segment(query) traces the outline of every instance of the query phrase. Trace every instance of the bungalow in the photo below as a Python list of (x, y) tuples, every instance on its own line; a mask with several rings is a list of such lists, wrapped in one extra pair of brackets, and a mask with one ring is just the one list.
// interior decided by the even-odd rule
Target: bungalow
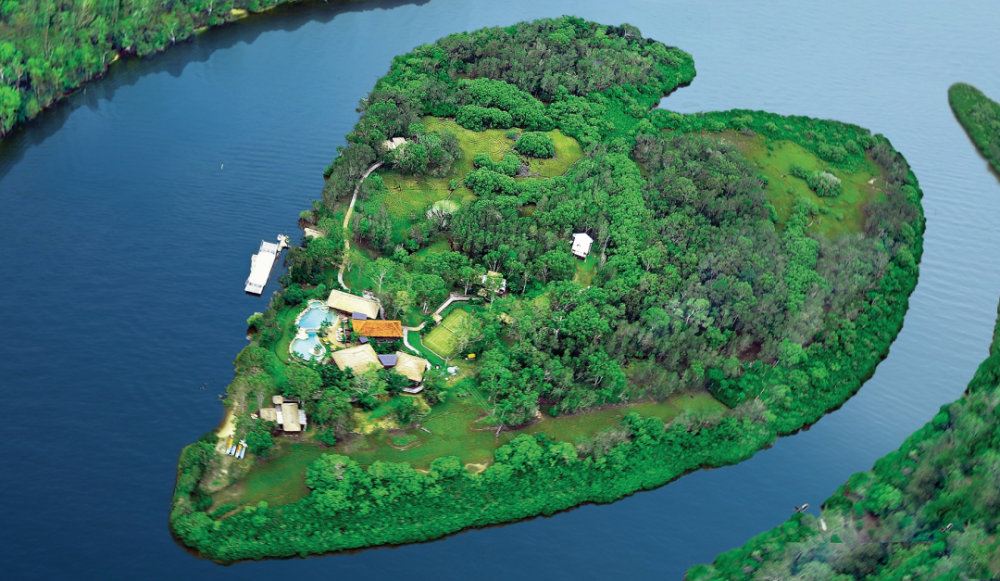
[(351, 322), (354, 335), (382, 341), (401, 340), (403, 336), (403, 331), (401, 321), (397, 320), (376, 320), (352, 318)]
[(374, 366), (381, 369), (382, 365), (377, 354), (369, 343), (333, 352), (331, 357), (338, 368), (342, 370), (349, 369), (357, 373), (365, 371)]
[(299, 402), (294, 400), (287, 399), (280, 395), (277, 395), (272, 398), (273, 407), (265, 408), (261, 409), (259, 416), (262, 420), (276, 422), (284, 432), (300, 432), (305, 430), (307, 426), (307, 420), (305, 412), (299, 408)]
[(488, 283), (491, 279), (500, 281), (494, 292), (497, 294), (502, 295), (506, 293), (507, 289), (507, 282), (498, 271), (489, 271), (483, 275), (480, 282), (481, 286), (486, 287)]
[(406, 143), (406, 139), (402, 137), (395, 137), (397, 138), (388, 139), (382, 142), (381, 146), (382, 146), (383, 151), (387, 152), (392, 151), (405, 144)]
[(592, 247), (593, 241), (592, 237), (585, 233), (575, 233), (573, 236), (573, 241), (571, 250), (573, 254), (580, 258), (586, 259), (590, 252)]
[(327, 300), (327, 306), (348, 316), (358, 313), (365, 315), (368, 319), (377, 319), (380, 312), (381, 306), (379, 302), (374, 300), (358, 296), (337, 290), (332, 290)]

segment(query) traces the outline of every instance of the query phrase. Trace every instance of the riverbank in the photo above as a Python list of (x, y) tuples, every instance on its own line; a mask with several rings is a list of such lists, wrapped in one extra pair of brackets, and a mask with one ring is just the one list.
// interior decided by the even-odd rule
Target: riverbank
[[(0, 75), (0, 139), (4, 138), (89, 83), (106, 75), (113, 64), (121, 60), (150, 57), (207, 30), (224, 26), (292, 4), (300, 4), (304, 0), (236, 0), (223, 4), (211, 4), (208, 9), (178, 3), (159, 7), (151, 13), (145, 8), (115, 5), (113, 15), (110, 6), (82, 6), (82, 2), (69, 2), (50, 9), (52, 13), (44, 16), (36, 14), (39, 5), (32, 3), (13, 3), (0, 21), (0, 56), (0, 68), (9, 71), (9, 75)], [(64, 18), (61, 14), (88, 14), (87, 23), (78, 29), (76, 18)], [(44, 18), (50, 19), (42, 42), (35, 23)], [(367, 0), (333, 0), (333, 5), (347, 5)]]

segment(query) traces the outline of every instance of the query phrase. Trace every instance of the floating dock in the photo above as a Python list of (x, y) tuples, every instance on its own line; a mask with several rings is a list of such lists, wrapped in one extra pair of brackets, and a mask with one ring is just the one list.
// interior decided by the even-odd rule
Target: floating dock
[(251, 257), (251, 271), (245, 285), (245, 291), (252, 294), (261, 295), (268, 280), (272, 268), (282, 250), (288, 246), (288, 236), (280, 235), (277, 237), (278, 243), (270, 243), (262, 240), (259, 252)]

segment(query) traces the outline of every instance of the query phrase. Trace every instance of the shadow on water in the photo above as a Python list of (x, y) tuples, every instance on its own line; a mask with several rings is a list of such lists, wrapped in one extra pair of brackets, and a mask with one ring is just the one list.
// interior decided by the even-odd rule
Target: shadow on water
[(50, 137), (59, 131), (73, 112), (83, 106), (96, 111), (102, 101), (112, 101), (118, 88), (133, 86), (144, 76), (159, 73), (166, 73), (175, 78), (180, 76), (188, 64), (207, 61), (216, 51), (228, 49), (240, 43), (252, 44), (264, 33), (277, 31), (292, 32), (311, 22), (326, 24), (341, 14), (381, 10), (391, 10), (402, 6), (427, 4), (430, 0), (309, 0), (300, 3), (283, 5), (266, 12), (255, 14), (221, 27), (209, 29), (169, 48), (163, 52), (140, 58), (125, 58), (112, 65), (105, 76), (86, 83), (78, 90), (44, 112), (39, 117), (24, 124), (20, 130), (0, 141), (0, 179), (4, 178), (30, 148), (41, 145)]

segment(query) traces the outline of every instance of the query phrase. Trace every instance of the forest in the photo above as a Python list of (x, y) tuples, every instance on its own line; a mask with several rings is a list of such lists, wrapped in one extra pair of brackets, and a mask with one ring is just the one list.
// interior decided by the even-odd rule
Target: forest
[(104, 74), (110, 65), (121, 56), (148, 56), (187, 39), (204, 27), (220, 25), (243, 17), (249, 12), (261, 12), (282, 4), (298, 2), (302, 0), (190, 0), (183, 2), (159, 2), (143, 0), (0, 0), (0, 139), (22, 123), (33, 118), (87, 81)]
[(974, 86), (963, 83), (956, 83), (950, 87), (948, 93), (949, 103), (957, 119), (981, 153), (987, 160), (995, 172), (1000, 173), (1000, 104), (992, 100)]
[[(222, 502), (212, 496), (221, 471), (212, 433), (182, 452), (170, 527), (181, 541), (218, 561), (287, 556), (430, 539), (466, 528), (548, 514), (586, 502), (609, 502), (639, 490), (660, 486), (691, 470), (741, 461), (781, 436), (805, 427), (847, 400), (872, 373), (898, 332), (917, 278), (924, 224), (917, 178), (885, 137), (845, 123), (743, 110), (685, 115), (655, 108), (662, 97), (695, 78), (691, 55), (643, 37), (635, 26), (609, 26), (564, 17), (452, 35), (394, 59), (390, 70), (360, 102), (361, 118), (326, 171), (322, 198), (300, 216), (300, 223), (325, 233), (290, 250), (283, 292), (249, 322), (254, 341), (238, 357), (227, 403), (262, 458), (274, 442), (249, 415), (274, 393), (303, 400), (317, 441), (334, 447), (305, 469), (306, 496), (286, 504)], [(339, 273), (374, 296), (387, 312), (422, 328), (424, 344), (432, 339), (430, 308), (452, 293), (483, 287), (464, 318), (475, 322), (460, 330), (463, 379), (454, 385), (431, 380), (420, 399), (432, 408), (466, 396), (482, 404), (481, 427), (512, 434), (482, 465), (445, 454), (422, 465), (387, 461), (358, 462), (343, 443), (356, 438), (359, 413), (392, 411), (401, 430), (412, 423), (415, 410), (399, 408), (398, 388), (376, 373), (352, 374), (322, 363), (287, 360), (288, 319), (304, 301), (324, 298), (337, 284)], [(615, 425), (570, 441), (516, 431), (546, 415), (560, 417), (640, 402), (659, 402), (681, 395), (711, 394), (724, 411), (684, 410), (668, 420), (628, 413)], [(586, 262), (569, 253), (573, 233), (587, 233), (594, 242)], [(467, 144), (482, 134), (490, 151), (472, 151)], [(362, 175), (377, 161), (384, 165), (358, 187)], [(359, 199), (349, 218), (346, 210), (356, 188)], [(569, 143), (581, 150), (567, 165)], [(399, 137), (405, 145), (390, 149), (385, 142)]]
[(746, 545), (718, 556), (711, 566), (700, 565), (688, 570), (689, 581), (780, 579), (824, 580), (967, 579), (995, 579), (1000, 577), (1000, 387), (1000, 318), (988, 354), (960, 399), (942, 407), (930, 422), (907, 439), (900, 448), (879, 459), (872, 470), (854, 474), (823, 504), (820, 518), (799, 512), (781, 526), (751, 539)]

